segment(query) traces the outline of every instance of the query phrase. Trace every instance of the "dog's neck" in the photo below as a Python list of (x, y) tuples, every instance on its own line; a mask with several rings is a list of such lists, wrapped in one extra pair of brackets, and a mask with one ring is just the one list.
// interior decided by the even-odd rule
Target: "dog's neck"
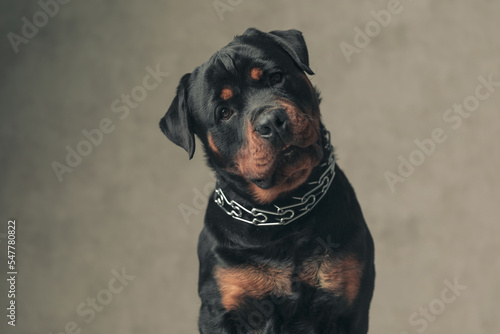
[(259, 226), (267, 226), (286, 225), (291, 223), (303, 216), (313, 209), (321, 200), (328, 190), (332, 182), (335, 175), (335, 161), (334, 150), (330, 142), (330, 133), (322, 127), (323, 157), (319, 165), (314, 168), (306, 182), (293, 191), (278, 199), (274, 202), (270, 204), (264, 205), (256, 203), (251, 194), (246, 192), (247, 186), (246, 182), (243, 180), (226, 179), (227, 175), (217, 175), (217, 182), (214, 195), (214, 201), (225, 213), (236, 220)]

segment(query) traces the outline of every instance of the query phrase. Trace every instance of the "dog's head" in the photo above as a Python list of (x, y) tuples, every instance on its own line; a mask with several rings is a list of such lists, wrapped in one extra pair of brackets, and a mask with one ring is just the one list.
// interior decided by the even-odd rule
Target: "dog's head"
[(176, 96), (167, 112), (160, 122), (160, 128), (169, 139), (186, 150), (191, 158), (195, 150), (195, 133), (203, 143), (210, 164), (217, 170), (243, 179), (257, 202), (270, 203), (282, 194), (291, 191), (306, 181), (312, 170), (322, 158), (320, 127), (319, 97), (305, 73), (313, 75), (308, 63), (307, 48), (301, 33), (296, 30), (264, 32), (251, 28), (215, 54), (205, 63), (192, 72), (183, 76), (178, 87)]

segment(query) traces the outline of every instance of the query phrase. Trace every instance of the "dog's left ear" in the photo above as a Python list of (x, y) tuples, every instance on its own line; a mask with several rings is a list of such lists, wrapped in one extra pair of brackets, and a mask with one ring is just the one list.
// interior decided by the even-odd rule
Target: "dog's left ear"
[(269, 33), (276, 43), (280, 45), (294, 60), (298, 64), (301, 69), (310, 75), (313, 75), (314, 73), (309, 66), (309, 60), (307, 47), (305, 41), (301, 32), (294, 29), (288, 30), (277, 30), (269, 32)]
[(301, 32), (297, 30), (293, 29), (287, 30), (278, 30), (272, 31), (268, 33), (264, 33), (254, 28), (249, 28), (243, 35), (252, 35), (264, 34), (270, 38), (290, 55), (297, 65), (304, 71), (310, 75), (313, 75), (314, 73), (309, 66), (309, 60), (307, 47), (305, 41)]
[(190, 159), (193, 157), (195, 149), (195, 143), (194, 132), (192, 128), (192, 123), (187, 99), (188, 97), (188, 93), (189, 79), (191, 75), (190, 73), (184, 75), (181, 79), (177, 90), (177, 94), (165, 115), (159, 122), (159, 126), (162, 131), (172, 142), (186, 150)]

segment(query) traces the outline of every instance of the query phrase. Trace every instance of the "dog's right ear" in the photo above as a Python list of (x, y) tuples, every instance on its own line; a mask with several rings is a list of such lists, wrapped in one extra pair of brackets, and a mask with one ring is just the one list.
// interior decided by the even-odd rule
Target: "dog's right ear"
[(309, 66), (309, 60), (307, 47), (305, 41), (301, 32), (295, 29), (285, 30), (276, 30), (266, 33), (254, 28), (249, 28), (244, 32), (243, 36), (256, 36), (269, 38), (291, 56), (299, 68), (310, 75), (314, 75), (314, 73)]
[(188, 97), (189, 79), (191, 75), (190, 73), (184, 75), (181, 79), (177, 90), (177, 94), (165, 115), (160, 121), (159, 124), (161, 130), (172, 142), (186, 150), (190, 159), (193, 157), (195, 149), (195, 143), (194, 132), (192, 128), (192, 122), (187, 99)]

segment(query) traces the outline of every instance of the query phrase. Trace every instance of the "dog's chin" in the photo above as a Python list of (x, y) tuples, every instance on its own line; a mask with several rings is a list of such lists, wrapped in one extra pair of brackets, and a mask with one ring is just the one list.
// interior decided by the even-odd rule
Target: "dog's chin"
[(280, 154), (280, 156), (274, 169), (267, 176), (257, 179), (248, 179), (251, 185), (252, 192), (256, 200), (262, 203), (269, 203), (281, 196), (294, 190), (306, 182), (314, 167), (318, 165), (323, 156), (323, 152), (318, 142), (307, 147), (303, 148), (295, 146), (290, 146), (284, 147)]

